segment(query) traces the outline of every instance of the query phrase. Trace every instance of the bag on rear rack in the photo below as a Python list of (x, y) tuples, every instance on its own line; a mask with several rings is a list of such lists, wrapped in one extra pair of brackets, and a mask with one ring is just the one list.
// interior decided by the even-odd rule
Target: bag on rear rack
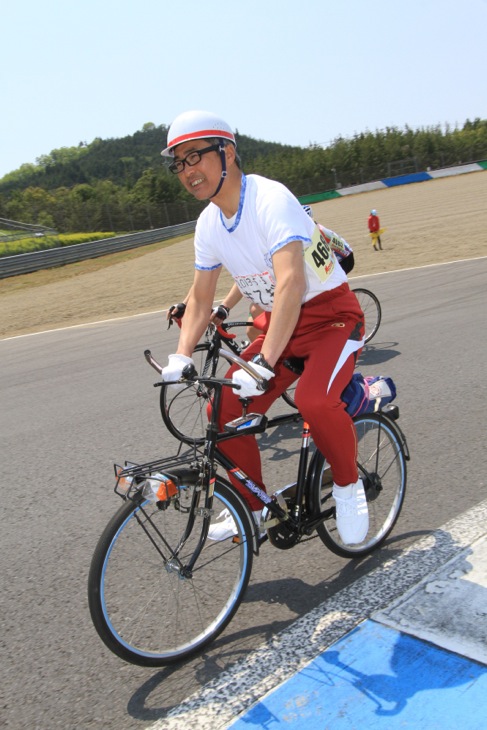
[(343, 392), (341, 398), (346, 404), (346, 411), (353, 417), (366, 413), (371, 413), (379, 411), (383, 406), (395, 399), (396, 395), (396, 386), (391, 378), (382, 376), (372, 377), (371, 376), (363, 377), (361, 373), (354, 373), (352, 379)]

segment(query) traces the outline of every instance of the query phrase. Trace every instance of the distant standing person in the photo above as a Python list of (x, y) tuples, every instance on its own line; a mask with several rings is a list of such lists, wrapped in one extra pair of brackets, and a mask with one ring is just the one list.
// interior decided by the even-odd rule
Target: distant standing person
[(376, 210), (372, 209), (369, 216), (368, 221), (368, 225), (369, 231), (371, 235), (374, 250), (383, 250), (382, 248), (380, 234), (380, 221)]

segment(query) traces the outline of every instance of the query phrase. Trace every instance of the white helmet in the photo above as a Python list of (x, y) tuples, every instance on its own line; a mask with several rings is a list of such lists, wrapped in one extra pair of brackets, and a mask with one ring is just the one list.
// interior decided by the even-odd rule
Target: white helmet
[(162, 156), (174, 157), (174, 148), (181, 143), (197, 139), (214, 138), (218, 138), (230, 141), (236, 146), (235, 136), (230, 126), (222, 119), (212, 113), (198, 110), (192, 110), (181, 114), (174, 120), (169, 129), (167, 137), (167, 146), (161, 153)]

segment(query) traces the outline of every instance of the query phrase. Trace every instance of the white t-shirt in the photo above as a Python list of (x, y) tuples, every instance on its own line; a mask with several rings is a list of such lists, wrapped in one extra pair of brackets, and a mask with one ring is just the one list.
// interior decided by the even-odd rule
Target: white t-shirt
[(307, 285), (302, 302), (308, 301), (324, 291), (330, 290), (344, 283), (347, 279), (327, 241), (314, 221), (308, 216), (295, 196), (282, 184), (257, 175), (243, 175), (239, 208), (235, 217), (229, 222), (214, 203), (210, 203), (201, 214), (197, 222), (195, 234), (195, 267), (199, 270), (212, 270), (223, 265), (231, 274), (243, 295), (266, 311), (272, 311), (276, 281), (272, 261), (273, 254), (292, 241), (302, 240)]

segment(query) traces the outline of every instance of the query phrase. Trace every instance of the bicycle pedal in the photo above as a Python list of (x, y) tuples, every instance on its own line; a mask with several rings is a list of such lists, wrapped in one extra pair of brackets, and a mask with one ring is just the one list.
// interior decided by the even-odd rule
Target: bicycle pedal
[[(263, 529), (268, 530), (276, 526), (280, 523), (280, 520), (272, 515), (266, 506), (263, 507), (261, 518), (261, 525)], [(282, 507), (287, 511), (287, 506)]]
[[(272, 514), (267, 507), (264, 507), (262, 513), (261, 519), (261, 523), (263, 527), (266, 531), (273, 528), (277, 527), (282, 522), (279, 518), (272, 516)], [(289, 513), (289, 508), (286, 501), (280, 492), (275, 492), (272, 496), (279, 506), (285, 513)]]

